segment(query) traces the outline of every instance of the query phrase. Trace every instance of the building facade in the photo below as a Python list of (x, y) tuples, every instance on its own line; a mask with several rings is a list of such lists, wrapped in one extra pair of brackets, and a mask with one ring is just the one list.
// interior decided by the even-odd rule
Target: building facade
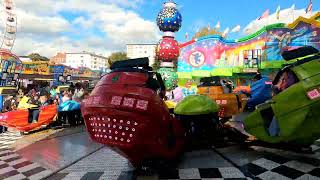
[(127, 44), (127, 57), (131, 59), (136, 58), (148, 57), (149, 59), (149, 65), (151, 66), (153, 65), (155, 61), (156, 51), (156, 44)]
[(50, 59), (50, 63), (55, 64), (62, 64), (66, 63), (66, 54), (64, 53), (58, 52), (60, 53), (56, 53), (58, 54), (56, 55), (51, 58)]
[(108, 62), (106, 57), (87, 52), (82, 52), (80, 53), (66, 53), (66, 61), (64, 64), (73, 68), (87, 67), (93, 70), (104, 70), (108, 68), (109, 67)]

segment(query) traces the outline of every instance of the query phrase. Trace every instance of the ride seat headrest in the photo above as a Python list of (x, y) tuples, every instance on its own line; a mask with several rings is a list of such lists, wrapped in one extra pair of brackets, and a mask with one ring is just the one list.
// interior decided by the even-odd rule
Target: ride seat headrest
[(302, 57), (304, 57), (310, 55), (319, 53), (319, 50), (311, 46), (303, 46), (305, 47), (301, 47), (293, 50), (285, 51), (282, 53), (283, 60), (284, 58), (286, 61), (296, 59)]

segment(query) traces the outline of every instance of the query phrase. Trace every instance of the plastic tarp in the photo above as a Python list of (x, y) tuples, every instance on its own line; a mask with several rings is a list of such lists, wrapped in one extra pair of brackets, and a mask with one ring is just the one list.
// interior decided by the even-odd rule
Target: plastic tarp
[(70, 111), (80, 110), (80, 103), (77, 102), (72, 100), (67, 101), (63, 102), (60, 106), (59, 104), (58, 110), (59, 112), (63, 112)]
[(174, 108), (174, 113), (180, 115), (203, 115), (208, 114), (215, 113), (219, 111), (219, 107), (216, 103), (208, 97), (206, 96), (196, 95), (192, 95), (185, 98), (179, 103), (177, 105), (175, 109)]

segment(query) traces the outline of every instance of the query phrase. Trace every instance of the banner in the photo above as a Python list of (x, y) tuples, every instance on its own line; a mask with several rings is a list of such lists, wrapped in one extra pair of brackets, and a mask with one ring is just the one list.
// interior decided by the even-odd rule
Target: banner
[(59, 78), (62, 74), (63, 75), (65, 68), (65, 66), (61, 65), (57, 65), (59, 66), (54, 66), (53, 70), (54, 74), (53, 73), (54, 78), (53, 76), (54, 80), (53, 85), (56, 86), (60, 85), (59, 84)]
[(25, 74), (35, 74), (46, 75), (50, 75), (50, 71), (49, 68), (50, 70), (49, 63), (47, 62), (24, 62), (23, 65), (24, 65), (24, 69), (22, 73)]

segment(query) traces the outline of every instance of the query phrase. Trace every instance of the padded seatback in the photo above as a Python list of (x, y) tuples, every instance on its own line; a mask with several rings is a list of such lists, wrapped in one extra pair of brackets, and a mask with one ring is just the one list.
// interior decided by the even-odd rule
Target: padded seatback
[(171, 117), (167, 108), (163, 100), (159, 97), (155, 91), (148, 87), (147, 83), (149, 79), (149, 75), (146, 73), (134, 72), (113, 72), (103, 77), (92, 92), (90, 96), (85, 102), (82, 107), (82, 111), (90, 134), (92, 138), (101, 143), (117, 147), (121, 146), (128, 147), (149, 142), (157, 143), (157, 139), (161, 133), (167, 133), (168, 129), (168, 125)]

